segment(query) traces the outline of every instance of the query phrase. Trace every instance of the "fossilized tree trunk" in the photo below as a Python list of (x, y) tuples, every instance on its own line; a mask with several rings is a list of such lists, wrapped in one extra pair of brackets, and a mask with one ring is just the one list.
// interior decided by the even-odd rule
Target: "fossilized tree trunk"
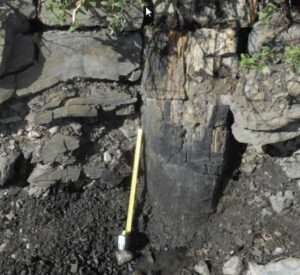
[(153, 36), (152, 41), (148, 48), (146, 65), (144, 74), (143, 85), (144, 104), (143, 117), (146, 141), (146, 174), (147, 184), (153, 209), (155, 231), (161, 233), (159, 238), (171, 245), (176, 239), (176, 245), (184, 245), (197, 232), (199, 225), (205, 221), (216, 205), (218, 194), (222, 189), (222, 176), (225, 170), (225, 160), (229, 133), (228, 129), (229, 117), (228, 107), (219, 103), (221, 94), (229, 92), (233, 83), (232, 77), (220, 78), (213, 78), (214, 72), (226, 69), (226, 64), (234, 63), (235, 41), (234, 31), (228, 30), (220, 32), (207, 29), (203, 29), (194, 33), (182, 33), (173, 31)]

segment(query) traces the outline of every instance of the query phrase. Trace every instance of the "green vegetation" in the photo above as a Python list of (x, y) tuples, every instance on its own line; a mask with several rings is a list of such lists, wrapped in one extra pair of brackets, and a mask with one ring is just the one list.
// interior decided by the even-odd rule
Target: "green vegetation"
[(300, 46), (289, 46), (285, 48), (284, 57), (285, 61), (289, 64), (293, 66), (294, 70), (298, 73), (300, 73)]
[(271, 3), (268, 3), (259, 13), (259, 20), (265, 24), (268, 24), (270, 21), (273, 14), (277, 11), (278, 11), (278, 7), (275, 5)]
[(94, 8), (102, 8), (105, 12), (107, 14), (110, 28), (115, 32), (121, 31), (124, 25), (125, 21), (125, 8), (130, 0), (46, 0), (44, 4), (46, 9), (51, 12), (49, 13), (53, 16), (49, 19), (58, 24), (65, 23), (69, 20), (67, 19), (72, 19), (72, 23), (71, 30), (77, 27), (80, 23), (77, 19), (77, 13), (84, 13)]
[(295, 72), (300, 73), (300, 46), (286, 46), (283, 51), (276, 51), (276, 52), (269, 47), (263, 47), (260, 52), (256, 53), (252, 55), (246, 54), (241, 54), (240, 64), (241, 68), (251, 70), (255, 70), (260, 71), (267, 66), (279, 61), (291, 65), (295, 71)]
[(260, 71), (265, 67), (266, 67), (268, 63), (270, 63), (274, 60), (275, 54), (270, 47), (263, 47), (260, 52), (256, 53), (252, 55), (246, 54), (242, 54), (241, 57), (240, 64), (242, 68), (247, 69), (254, 69)]

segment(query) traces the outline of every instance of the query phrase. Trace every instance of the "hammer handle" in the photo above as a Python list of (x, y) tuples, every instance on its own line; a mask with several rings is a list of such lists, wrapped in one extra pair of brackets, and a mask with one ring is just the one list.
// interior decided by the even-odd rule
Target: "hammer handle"
[(142, 129), (138, 129), (137, 136), (134, 159), (133, 169), (131, 181), (131, 185), (129, 202), (128, 209), (126, 227), (125, 231), (127, 232), (125, 233), (131, 233), (132, 229), (134, 212), (136, 196), (137, 183), (138, 179), (139, 166), (141, 153), (142, 145), (142, 141), (143, 131)]

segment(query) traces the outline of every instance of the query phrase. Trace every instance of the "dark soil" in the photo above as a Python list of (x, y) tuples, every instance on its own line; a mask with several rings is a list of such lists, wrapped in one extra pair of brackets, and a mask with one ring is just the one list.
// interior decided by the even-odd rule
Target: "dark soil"
[[(300, 211), (297, 203), (279, 215), (272, 211), (269, 201), (269, 196), (279, 191), (288, 189), (294, 192), (295, 198), (299, 199), (300, 192), (296, 183), (289, 181), (281, 170), (270, 157), (266, 157), (251, 175), (242, 173), (230, 181), (219, 203), (217, 211), (210, 219), (208, 223), (199, 228), (199, 233), (189, 247), (173, 250), (167, 250), (155, 243), (155, 231), (151, 235), (150, 244), (133, 263), (119, 267), (115, 261), (116, 236), (120, 233), (125, 221), (125, 212), (127, 204), (129, 182), (124, 182), (120, 186), (110, 189), (99, 181), (87, 186), (82, 190), (75, 190), (68, 186), (57, 186), (42, 198), (37, 199), (28, 196), (24, 189), (16, 187), (1, 191), (0, 198), (0, 247), (1, 251), (0, 266), (0, 274), (7, 275), (85, 274), (131, 274), (135, 268), (150, 274), (194, 274), (192, 270), (194, 264), (201, 259), (207, 261), (213, 274), (221, 275), (223, 263), (232, 255), (239, 255), (246, 263), (251, 260), (260, 263), (265, 263), (278, 257), (300, 255), (299, 224)], [(140, 220), (152, 219), (145, 205), (144, 211), (139, 213)], [(284, 250), (281, 255), (274, 255), (274, 251), (278, 246)], [(140, 226), (141, 231), (146, 229)]]
[(22, 190), (10, 190), (1, 194), (0, 206), (1, 210), (1, 243), (8, 243), (0, 259), (0, 274), (20, 274), (25, 275), (36, 274), (126, 274), (116, 264), (114, 255), (115, 247), (115, 238), (119, 233), (124, 221), (124, 208), (126, 204), (125, 198), (126, 192), (121, 188), (105, 190), (99, 181), (82, 192), (74, 192), (67, 188), (58, 187), (42, 199), (29, 198)]

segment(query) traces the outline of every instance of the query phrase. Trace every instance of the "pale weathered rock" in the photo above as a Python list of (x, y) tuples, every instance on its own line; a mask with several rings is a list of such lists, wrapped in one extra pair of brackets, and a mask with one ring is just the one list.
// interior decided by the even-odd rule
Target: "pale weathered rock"
[[(77, 77), (84, 78), (91, 78), (95, 79), (117, 81), (121, 78), (126, 79), (133, 71), (137, 70), (140, 66), (142, 46), (141, 36), (137, 33), (131, 33), (115, 39), (110, 38), (103, 30), (99, 32), (71, 33), (69, 32), (47, 32), (43, 34), (43, 40), (40, 57), (38, 62), (27, 70), (17, 75), (17, 95), (21, 96), (24, 95), (33, 94), (57, 84), (62, 81), (66, 81)], [(29, 80), (31, 82), (28, 87)]]
[(284, 192), (279, 192), (275, 195), (270, 196), (269, 200), (273, 209), (276, 213), (281, 214), (282, 212), (283, 211), (289, 208), (293, 204), (294, 200), (294, 196), (292, 191), (288, 190)]
[(241, 261), (240, 257), (236, 256), (232, 256), (228, 261), (224, 263), (223, 270), (223, 274), (226, 275), (240, 275), (242, 271), (243, 267), (242, 261)]
[(219, 70), (222, 65), (226, 65), (222, 61), (222, 57), (227, 56), (234, 56), (236, 52), (237, 43), (235, 31), (232, 29), (227, 29), (219, 31), (212, 29), (203, 28), (193, 33), (189, 40), (189, 46), (187, 52), (187, 73), (192, 76), (204, 72), (212, 76)]
[(299, 170), (300, 164), (300, 151), (298, 150), (290, 157), (280, 158), (275, 161), (279, 164), (290, 179), (299, 179), (300, 177), (300, 168)]
[(11, 151), (13, 152), (6, 153), (2, 155), (0, 155), (0, 187), (4, 186), (7, 182), (12, 176), (14, 174), (15, 170), (14, 170), (16, 162), (20, 155), (20, 153), (15, 151)]
[(255, 263), (249, 263), (249, 267), (247, 275), (299, 275), (300, 273), (300, 260), (295, 258), (287, 258), (277, 262), (273, 262), (269, 263), (266, 265), (258, 265)]
[(288, 23), (288, 21), (283, 19), (283, 15), (282, 11), (278, 11), (273, 13), (268, 21), (269, 22), (265, 22), (259, 21), (254, 25), (252, 30), (249, 35), (248, 44), (248, 50), (250, 54), (253, 54), (260, 51), (262, 48), (264, 46), (275, 38), (283, 29), (287, 27)]
[(300, 38), (300, 27), (296, 24), (290, 25), (286, 11), (278, 5), (275, 12), (271, 14), (267, 21), (260, 21), (254, 25), (254, 27), (249, 36), (248, 46), (249, 52), (253, 54), (261, 51), (262, 47), (267, 46), (273, 50), (272, 56), (273, 62), (264, 61), (265, 68), (261, 70), (254, 68), (248, 71), (243, 70), (235, 92), (232, 97), (229, 103), (235, 119), (233, 130), (234, 135), (238, 141), (254, 145), (258, 148), (264, 145), (285, 141), (299, 136), (300, 132), (300, 126), (298, 122), (300, 118), (300, 111), (298, 99), (300, 92), (300, 76), (281, 54), (285, 47), (296, 46)]
[(116, 251), (115, 256), (116, 254), (116, 259), (119, 266), (123, 265), (129, 262), (134, 258), (133, 254), (130, 251), (124, 250), (120, 251)]
[(37, 125), (47, 124), (52, 122), (55, 120), (65, 118), (85, 118), (98, 117), (98, 110), (101, 109), (104, 111), (114, 111), (118, 115), (131, 115), (134, 111), (134, 105), (137, 101), (136, 96), (122, 91), (110, 89), (109, 91), (102, 90), (95, 92), (90, 96), (88, 91), (86, 96), (82, 93), (80, 97), (75, 95), (75, 93), (51, 90), (47, 91), (40, 99), (32, 100), (29, 105), (31, 107), (32, 111), (31, 115), (27, 117), (27, 120)]
[(201, 275), (210, 275), (210, 272), (207, 265), (205, 261), (199, 261), (201, 262), (197, 263), (198, 264), (194, 266), (194, 268), (195, 272), (196, 272)]
[(238, 141), (254, 145), (258, 147), (261, 146), (287, 140), (296, 137), (300, 134), (300, 125), (297, 124), (297, 121), (300, 117), (300, 111), (299, 104), (291, 101), (291, 97), (298, 96), (297, 84), (300, 80), (300, 76), (293, 71), (288, 65), (277, 65), (270, 67), (271, 73), (266, 75), (261, 72), (253, 70), (243, 75), (237, 87), (236, 92), (232, 97), (230, 101), (230, 106), (235, 118), (235, 122), (232, 128), (234, 135)]
[(84, 165), (83, 170), (86, 176), (91, 179), (98, 179), (102, 177), (105, 170), (106, 169), (102, 158), (100, 157), (102, 156), (95, 154), (97, 155), (95, 155), (91, 157), (86, 165)]
[(289, 127), (287, 127), (285, 131), (285, 129), (280, 129), (283, 131), (255, 131), (248, 129), (241, 128), (238, 124), (239, 123), (235, 123), (232, 127), (232, 131), (234, 136), (239, 142), (248, 144), (252, 145), (260, 151), (262, 151), (262, 147), (263, 145), (276, 143), (289, 140), (298, 137), (300, 134), (300, 126), (296, 128), (294, 126), (289, 129)]
[(64, 158), (65, 153), (74, 151), (75, 150), (79, 148), (79, 140), (75, 137), (69, 136), (65, 136), (61, 134), (56, 134), (43, 146), (41, 154), (41, 159), (45, 164), (49, 163), (58, 162), (62, 162), (63, 156)]
[(49, 164), (45, 165), (37, 164), (33, 171), (27, 180), (30, 184), (28, 192), (31, 195), (35, 196), (39, 196), (48, 190), (51, 186), (60, 181), (65, 183), (72, 182), (76, 182), (79, 178), (82, 169), (78, 166), (57, 167), (55, 168), (50, 166)]
[[(237, 42), (235, 31), (231, 29), (225, 29), (221, 31), (204, 28), (192, 33), (171, 32), (167, 34), (161, 34), (152, 38), (154, 44), (156, 44), (154, 50), (150, 47), (143, 77), (143, 84), (148, 98), (167, 99), (186, 99), (186, 91), (190, 91), (199, 97), (197, 99), (201, 101), (199, 98), (214, 90), (214, 94), (225, 93), (226, 87), (230, 88), (230, 79), (218, 79), (214, 78), (214, 81), (206, 76), (213, 76), (220, 73), (224, 69), (230, 76), (232, 71), (238, 70), (235, 63), (237, 57), (235, 53), (236, 52)], [(155, 55), (159, 53), (164, 56), (166, 49), (170, 54), (163, 59), (159, 58)], [(201, 93), (198, 92), (201, 84)], [(154, 55), (151, 51), (157, 51)]]

